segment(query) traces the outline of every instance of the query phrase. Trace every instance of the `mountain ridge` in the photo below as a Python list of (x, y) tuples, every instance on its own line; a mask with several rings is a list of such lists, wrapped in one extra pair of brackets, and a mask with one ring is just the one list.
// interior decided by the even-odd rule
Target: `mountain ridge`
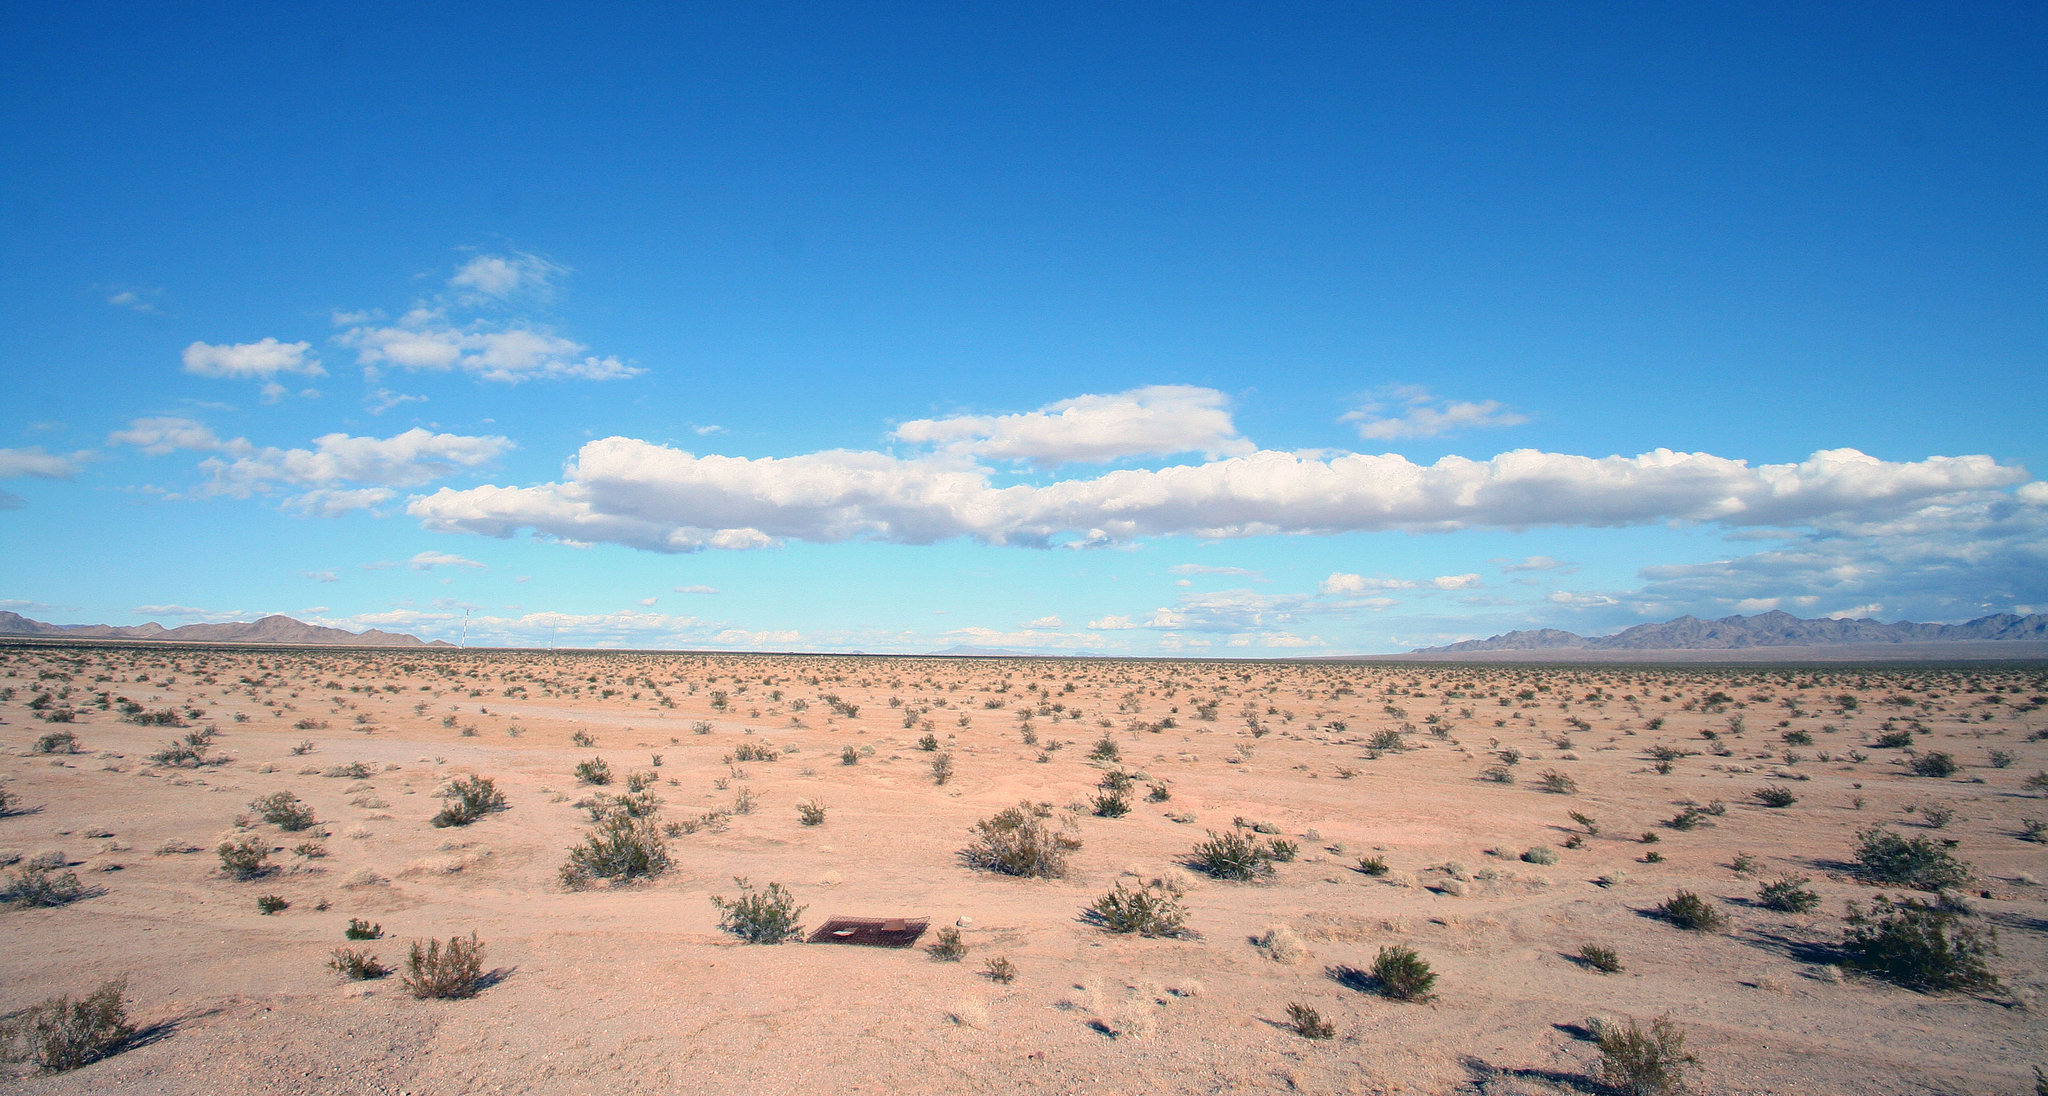
[(1517, 630), (1483, 639), (1415, 649), (1412, 654), (1449, 654), (1530, 651), (1742, 650), (1763, 648), (1970, 642), (2048, 642), (2048, 614), (1994, 614), (1956, 625), (1901, 621), (1888, 624), (1868, 618), (1838, 619), (1828, 618), (1802, 619), (1777, 609), (1760, 614), (1704, 620), (1688, 615), (1663, 622), (1636, 625), (1611, 635), (1588, 637), (1557, 629)]
[(372, 629), (357, 633), (331, 627), (310, 624), (276, 613), (248, 622), (200, 623), (168, 629), (153, 621), (131, 627), (96, 624), (59, 625), (38, 621), (10, 611), (0, 611), (0, 636), (22, 636), (52, 638), (126, 640), (153, 642), (243, 643), (315, 646), (363, 646), (386, 647), (417, 646), (452, 647), (444, 641), (425, 642), (415, 636)]

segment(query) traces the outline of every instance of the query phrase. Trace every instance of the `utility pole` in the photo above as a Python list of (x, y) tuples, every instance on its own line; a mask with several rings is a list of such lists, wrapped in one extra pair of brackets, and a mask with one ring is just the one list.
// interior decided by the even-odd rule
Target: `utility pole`
[(464, 622), (459, 643), (459, 649), (466, 649), (466, 634), (472, 610), (466, 609)]

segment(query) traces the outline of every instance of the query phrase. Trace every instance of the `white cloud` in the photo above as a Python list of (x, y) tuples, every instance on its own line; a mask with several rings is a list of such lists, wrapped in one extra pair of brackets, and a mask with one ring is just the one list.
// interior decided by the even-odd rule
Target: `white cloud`
[(184, 370), (195, 375), (218, 378), (271, 380), (281, 373), (293, 373), (319, 377), (325, 373), (307, 342), (284, 343), (273, 337), (267, 337), (255, 343), (215, 345), (195, 341), (184, 350), (182, 356)]
[(1033, 412), (990, 416), (969, 415), (908, 421), (895, 429), (894, 438), (994, 460), (1026, 461), (1047, 468), (1072, 463), (1097, 463), (1132, 457), (1197, 452), (1212, 456), (1252, 453), (1253, 445), (1236, 433), (1223, 392), (1195, 386), (1167, 385), (1140, 388), (1109, 395), (1086, 395), (1054, 403)]
[(478, 324), (458, 325), (450, 323), (436, 310), (415, 310), (395, 325), (351, 327), (336, 337), (338, 341), (357, 350), (358, 362), (368, 369), (389, 366), (416, 371), (463, 371), (492, 382), (515, 383), (533, 379), (618, 380), (645, 372), (611, 357), (586, 355), (586, 346), (542, 329), (525, 326), (491, 329)]
[(1884, 610), (1884, 604), (1876, 602), (1855, 606), (1828, 614), (1831, 619), (1853, 619), (1874, 618)]
[(387, 388), (378, 388), (364, 397), (366, 410), (374, 416), (380, 416), (394, 407), (413, 402), (427, 402), (427, 397), (423, 396), (397, 393)]
[(706, 585), (689, 585), (673, 587), (673, 592), (685, 594), (700, 595), (714, 595), (720, 592), (717, 588)]
[(1512, 426), (1528, 421), (1526, 416), (1509, 410), (1497, 401), (1446, 401), (1434, 396), (1424, 387), (1402, 385), (1383, 389), (1376, 398), (1342, 417), (1341, 421), (1355, 422), (1361, 438), (1371, 440), (1434, 437), (1463, 430)]
[(1481, 576), (1475, 573), (1438, 576), (1430, 580), (1429, 585), (1440, 590), (1459, 590), (1480, 588), (1482, 584)]
[(1504, 573), (1517, 573), (1563, 571), (1567, 572), (1577, 569), (1572, 565), (1546, 555), (1532, 555), (1519, 562), (1507, 564), (1502, 569)]
[(238, 613), (213, 611), (195, 607), (176, 604), (165, 605), (143, 605), (135, 607), (132, 611), (135, 615), (150, 617), (193, 618), (224, 621), (237, 619)]
[(78, 455), (64, 456), (48, 453), (39, 446), (23, 448), (0, 448), (0, 479), (27, 477), (54, 479), (68, 478), (76, 472), (80, 458)]
[(310, 516), (331, 517), (358, 510), (371, 510), (389, 501), (396, 495), (390, 488), (370, 488), (316, 488), (302, 493), (288, 500), (289, 505)]
[(1058, 615), (1050, 615), (1025, 622), (1020, 626), (1027, 631), (1056, 631), (1064, 628), (1064, 621)]
[(648, 597), (639, 600), (638, 604), (644, 607), (654, 607), (658, 602), (658, 597)]
[(478, 569), (487, 569), (485, 564), (455, 554), (433, 551), (422, 551), (407, 561), (407, 566), (414, 571), (430, 571), (442, 566)]
[(1369, 578), (1361, 575), (1341, 572), (1334, 572), (1319, 584), (1319, 592), (1328, 595), (1357, 594), (1372, 590), (1412, 589), (1415, 583), (1404, 580), (1380, 577)]
[(450, 287), (476, 296), (500, 300), (522, 294), (545, 294), (551, 287), (552, 278), (566, 272), (564, 268), (530, 254), (520, 253), (511, 256), (479, 255), (464, 263), (449, 280)]
[(1069, 541), (1110, 545), (1153, 536), (1237, 537), (1391, 530), (1446, 532), (1477, 527), (1520, 529), (1548, 525), (1607, 527), (1683, 521), (1739, 527), (1875, 521), (1906, 514), (1943, 497), (1987, 491), (2024, 481), (2025, 471), (1981, 455), (1889, 463), (1853, 450), (1821, 451), (1802, 463), (1757, 466), (1709, 454), (1659, 450), (1633, 457), (1591, 457), (1519, 449), (1482, 461), (1453, 456), (1422, 466), (1395, 455), (1348, 454), (1324, 459), (1268, 450), (1196, 465), (1112, 471), (1096, 477), (997, 487), (991, 469), (947, 453), (906, 459), (875, 452), (831, 451), (786, 458), (704, 456), (627, 437), (587, 442), (570, 463), (565, 481), (529, 487), (488, 486), (415, 497), (407, 510), (431, 529), (506, 536), (526, 527), (569, 541), (618, 543), (660, 551), (766, 546), (782, 539), (833, 542), (861, 538), (919, 545), (962, 537), (989, 543), (1043, 547)]
[(248, 443), (240, 439), (230, 442), (223, 441), (207, 426), (189, 418), (162, 416), (133, 419), (128, 428), (109, 434), (108, 443), (131, 445), (154, 457), (180, 450), (207, 452), (236, 448), (245, 452), (249, 450)]
[[(438, 434), (415, 428), (385, 439), (332, 433), (313, 440), (313, 449), (250, 449), (233, 459), (209, 458), (200, 465), (213, 478), (206, 493), (244, 498), (282, 483), (323, 489), (346, 483), (388, 487), (417, 486), (456, 472), (482, 466), (513, 447), (506, 437)], [(388, 492), (374, 501), (380, 502), (391, 497)]]
[(1263, 572), (1232, 566), (1213, 566), (1193, 564), (1177, 564), (1168, 568), (1169, 572), (1178, 575), (1217, 575), (1246, 577), (1263, 580)]
[(330, 569), (325, 571), (302, 572), (303, 577), (317, 582), (330, 583), (338, 581), (338, 574)]
[(1553, 591), (1546, 595), (1546, 600), (1552, 604), (1575, 609), (1605, 608), (1619, 605), (1618, 599), (1603, 594), (1560, 591)]
[(154, 302), (162, 296), (162, 289), (122, 289), (110, 294), (105, 301), (110, 305), (149, 315), (163, 315), (162, 309)]

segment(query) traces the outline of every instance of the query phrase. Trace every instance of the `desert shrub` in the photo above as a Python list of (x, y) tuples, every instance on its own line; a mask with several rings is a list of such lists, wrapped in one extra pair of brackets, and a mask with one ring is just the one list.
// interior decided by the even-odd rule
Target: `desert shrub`
[(1912, 771), (1918, 776), (1932, 778), (1945, 778), (1953, 775), (1958, 767), (1952, 755), (1937, 751), (1931, 751), (1913, 758), (1910, 764)]
[(1335, 1027), (1320, 1015), (1316, 1009), (1301, 1003), (1290, 1003), (1287, 1008), (1290, 1027), (1301, 1037), (1311, 1040), (1328, 1040), (1335, 1036)]
[(815, 826), (823, 824), (826, 819), (826, 806), (821, 802), (809, 799), (797, 802), (797, 809), (801, 824), (805, 826)]
[(613, 778), (609, 765), (601, 758), (592, 758), (578, 763), (574, 768), (573, 774), (579, 783), (596, 786), (610, 785)]
[(776, 944), (802, 937), (802, 929), (798, 919), (807, 907), (796, 905), (792, 894), (779, 883), (771, 883), (765, 891), (756, 891), (744, 877), (735, 877), (734, 882), (740, 892), (739, 897), (730, 900), (714, 895), (710, 900), (720, 912), (720, 928), (751, 944)]
[(2031, 791), (2048, 791), (2048, 770), (2041, 770), (2024, 780), (2022, 785)]
[(1356, 870), (1368, 876), (1386, 876), (1391, 869), (1384, 857), (1375, 856), (1361, 858), (1358, 862)]
[(961, 855), (971, 867), (1012, 876), (1051, 878), (1064, 877), (1067, 871), (1067, 854), (1081, 845), (1079, 838), (1052, 829), (1044, 819), (1048, 811), (1022, 802), (1018, 807), (1009, 808), (977, 823), (973, 829), (977, 839)]
[(1972, 875), (1969, 865), (1953, 856), (1948, 850), (1925, 837), (1905, 837), (1879, 826), (1872, 826), (1858, 832), (1855, 854), (1860, 873), (1873, 882), (1897, 884), (1930, 891), (1957, 887), (1968, 881)]
[(412, 942), (402, 983), (413, 996), (420, 999), (461, 999), (475, 996), (482, 989), (484, 948), (473, 931), (468, 937), (451, 937), (444, 943), (431, 939), (423, 943), (416, 940)]
[(1191, 855), (1190, 866), (1215, 878), (1244, 881), (1271, 874), (1270, 847), (1241, 830), (1233, 829), (1221, 834), (1209, 830), (1207, 840), (1197, 845)]
[(367, 780), (374, 772), (365, 762), (357, 761), (342, 765), (332, 766), (322, 772), (323, 777), (339, 779)]
[(954, 962), (962, 961), (969, 950), (957, 927), (945, 926), (938, 931), (935, 942), (926, 948), (933, 960)]
[(625, 882), (659, 875), (669, 867), (670, 862), (662, 835), (653, 817), (619, 811), (606, 815), (595, 822), (581, 844), (571, 849), (568, 860), (559, 873), (564, 884), (575, 889), (597, 879)]
[(1807, 913), (1818, 907), (1820, 900), (1819, 896), (1804, 885), (1810, 880), (1804, 876), (1788, 874), (1761, 886), (1757, 898), (1758, 904), (1770, 910), (1794, 913)]
[(1885, 732), (1872, 742), (1872, 748), (1898, 749), (1907, 748), (1913, 745), (1912, 731), (1899, 729)]
[(374, 955), (362, 950), (345, 947), (341, 947), (334, 950), (326, 966), (351, 980), (361, 981), (378, 979), (386, 976), (392, 971), (380, 963)]
[(205, 736), (198, 733), (190, 733), (183, 739), (168, 743), (156, 753), (149, 755), (148, 760), (159, 766), (200, 768), (223, 760), (209, 755), (210, 746)]
[(1684, 1051), (1684, 1034), (1666, 1017), (1659, 1017), (1647, 1028), (1641, 1027), (1632, 1017), (1625, 1028), (1602, 1024), (1595, 1032), (1600, 1058), (1600, 1080), (1625, 1096), (1662, 1096), (1683, 1091), (1683, 1072), (1698, 1060)]
[(1987, 961), (1998, 953), (1992, 932), (1975, 929), (1950, 910), (1912, 898), (1895, 904), (1882, 899), (1867, 913), (1851, 905), (1843, 946), (1845, 964), (1905, 987), (1923, 992), (1996, 988), (1999, 984)]
[(1289, 965), (1298, 963), (1307, 958), (1309, 953), (1305, 944), (1292, 929), (1284, 925), (1274, 925), (1253, 940), (1254, 944), (1273, 961)]
[(1542, 791), (1554, 794), (1575, 794), (1578, 789), (1576, 782), (1571, 776), (1556, 770), (1546, 770), (1539, 778), (1539, 785)]
[(31, 747), (31, 754), (71, 754), (79, 752), (77, 736), (71, 731), (59, 731), (47, 733), (38, 737)]
[(1665, 820), (1664, 825), (1675, 830), (1689, 831), (1698, 827), (1703, 816), (1700, 811), (1692, 807), (1687, 807), (1670, 819)]
[(381, 924), (375, 924), (356, 918), (351, 918), (344, 934), (346, 939), (359, 941), (366, 940), (374, 940), (382, 937)]
[(290, 902), (281, 896), (272, 894), (260, 896), (255, 902), (259, 910), (263, 915), (272, 915), (290, 907)]
[(1375, 752), (1403, 752), (1406, 748), (1406, 743), (1399, 731), (1390, 728), (1377, 731), (1367, 745), (1367, 750)]
[(1094, 745), (1089, 756), (1091, 760), (1103, 762), (1114, 762), (1120, 760), (1121, 755), (1119, 747), (1111, 736), (1105, 733)]
[[(577, 730), (571, 734), (571, 745), (580, 748), (589, 748), (595, 746), (597, 740), (585, 731)], [(448, 725), (445, 721), (443, 725)]]
[(1165, 881), (1154, 881), (1132, 890), (1119, 880), (1109, 892), (1097, 899), (1088, 909), (1090, 918), (1110, 932), (1155, 937), (1169, 937), (1182, 935), (1186, 912), (1180, 901), (1181, 891)]
[(1124, 791), (1112, 788), (1099, 791), (1092, 800), (1092, 812), (1096, 817), (1118, 818), (1128, 814), (1131, 808), (1130, 799)]
[(1014, 963), (1006, 957), (994, 957), (984, 961), (983, 974), (995, 982), (1006, 985), (1014, 982), (1017, 972)]
[(1696, 893), (1681, 889), (1671, 898), (1655, 907), (1658, 916), (1687, 931), (1704, 932), (1716, 931), (1725, 926), (1727, 918), (1722, 912)]
[(1582, 946), (1578, 954), (1587, 967), (1602, 973), (1615, 973), (1622, 970), (1623, 966), (1615, 949), (1601, 945), (1591, 943)]
[(949, 782), (954, 774), (954, 762), (951, 753), (940, 753), (930, 761), (930, 772), (935, 784), (941, 786)]
[(1432, 995), (1431, 991), (1437, 977), (1427, 962), (1415, 950), (1399, 945), (1382, 946), (1369, 971), (1374, 991), (1388, 999), (1406, 1001), (1425, 1000)]
[(2022, 840), (2040, 844), (2048, 844), (2048, 820), (2030, 817), (2021, 820), (2022, 829), (2018, 836)]
[(1788, 789), (1777, 786), (1766, 786), (1753, 791), (1752, 796), (1760, 805), (1771, 808), (1781, 808), (1790, 806), (1797, 801), (1797, 796)]
[(66, 871), (59, 874), (54, 870), (62, 864), (43, 859), (27, 861), (9, 873), (4, 881), (0, 883), (0, 904), (16, 908), (55, 907), (65, 905), (86, 896), (86, 891), (75, 872)]
[(506, 798), (490, 778), (473, 775), (463, 775), (452, 780), (437, 793), (445, 801), (443, 807), (432, 819), (432, 825), (443, 828), (468, 825), (491, 813), (506, 809)]
[(274, 824), (289, 832), (299, 832), (309, 828), (317, 822), (310, 807), (289, 791), (281, 791), (253, 800), (249, 808), (266, 822)]
[(1515, 780), (1514, 772), (1505, 766), (1493, 766), (1482, 771), (1481, 778), (1487, 781), (1503, 784), (1513, 784)]
[(1584, 829), (1588, 835), (1598, 835), (1599, 827), (1595, 819), (1590, 816), (1578, 811), (1570, 811), (1568, 816)]
[(235, 878), (245, 880), (261, 877), (270, 870), (267, 864), (269, 848), (253, 834), (243, 834), (226, 838), (216, 849), (224, 871)]
[(52, 997), (0, 1019), (0, 1051), (8, 1061), (31, 1062), (49, 1072), (61, 1072), (77, 1068), (118, 1052), (136, 1033), (126, 1019), (125, 980), (106, 981), (76, 1002), (65, 995)]
[(936, 752), (940, 746), (935, 734), (928, 732), (919, 739), (917, 744), (919, 749), (928, 752)]
[(1556, 852), (1546, 846), (1537, 846), (1529, 849), (1521, 854), (1520, 859), (1524, 862), (1545, 866), (1557, 864), (1558, 856)]

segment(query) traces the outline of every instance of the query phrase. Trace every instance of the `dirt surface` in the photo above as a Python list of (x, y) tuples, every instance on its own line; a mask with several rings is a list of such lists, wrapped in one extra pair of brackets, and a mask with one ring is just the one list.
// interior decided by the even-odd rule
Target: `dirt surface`
[[(1601, 1091), (1589, 1019), (1670, 1016), (1699, 1060), (1692, 1086), (1711, 1093), (2024, 1093), (2048, 1055), (2048, 847), (2022, 838), (2048, 802), (2027, 780), (2048, 766), (2048, 666), (1771, 667), (1202, 662), (455, 651), (173, 649), (0, 645), (0, 784), (14, 801), (0, 843), (13, 874), (43, 857), (78, 877), (84, 895), (57, 907), (0, 909), (0, 1011), (123, 977), (138, 1039), (117, 1054), (67, 1074), (10, 1073), (4, 1083), (30, 1093), (1356, 1092), (1505, 1094)], [(1961, 923), (1996, 933), (1998, 989), (1926, 995), (1838, 968), (1845, 904), (1888, 892), (1855, 875), (1856, 834), (1875, 824), (1942, 843), (1974, 868)], [(712, 896), (737, 897), (736, 876), (793, 892), (806, 932), (831, 916), (921, 918), (958, 928), (968, 954), (951, 963), (918, 949), (745, 944), (722, 930)], [(634, 885), (566, 887), (562, 867), (590, 829), (592, 793), (624, 794), (631, 774), (649, 774), (671, 868)], [(485, 944), (485, 987), (470, 1000), (415, 1000), (396, 977), (354, 983), (325, 966), (336, 946), (364, 947), (401, 969), (411, 941), (474, 934)], [(1026, 800), (1080, 842), (1064, 879), (1021, 879), (977, 871), (962, 859), (977, 823)], [(1106, 932), (1086, 912), (1113, 885), (1179, 887), (1188, 935), (1159, 939)], [(1251, 883), (1212, 879), (1189, 864), (1197, 843), (1233, 830), (1299, 849)], [(1390, 1001), (1350, 974), (1390, 944), (1414, 948), (1438, 975), (1430, 1001)], [(466, 773), (494, 780), (508, 806), (467, 826), (435, 828), (443, 786)], [(1728, 917), (1720, 931), (1683, 932), (1653, 910), (1684, 888)], [(1822, 904), (1807, 914), (1775, 913), (1754, 902), (1762, 882), (1802, 874)], [(269, 849), (265, 875), (233, 879), (214, 849), (241, 834)], [(300, 833), (261, 820), (254, 801), (289, 791), (318, 821)], [(1109, 772), (1130, 774), (1129, 813), (1101, 818), (1094, 808)], [(166, 744), (216, 727), (198, 765), (152, 762)], [(1312, 1042), (1288, 1025), (1295, 1002), (1333, 1023), (1335, 1038)], [(1577, 959), (1588, 942), (1614, 948), (1623, 970), (1601, 975)], [(1947, 777), (1915, 776), (1910, 761), (1941, 751), (1959, 766)], [(573, 770), (599, 757), (615, 776), (604, 788), (580, 784)], [(351, 917), (381, 925), (383, 939), (344, 941)], [(39, 738), (69, 731), (78, 752), (36, 753)], [(984, 973), (998, 956), (1015, 965), (1008, 985)], [(1764, 806), (1761, 788), (1789, 790), (1790, 806)], [(1885, 732), (1909, 732), (1909, 748), (1880, 747)]]

